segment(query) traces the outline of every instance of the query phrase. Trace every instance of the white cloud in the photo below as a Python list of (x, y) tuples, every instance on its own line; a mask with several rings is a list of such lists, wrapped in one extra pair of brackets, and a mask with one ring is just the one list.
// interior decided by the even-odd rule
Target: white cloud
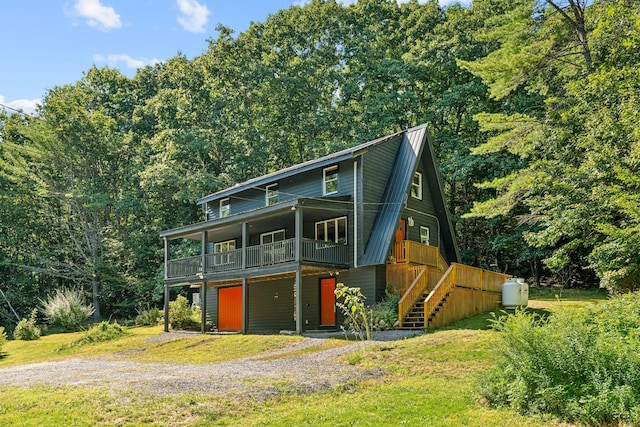
[(137, 59), (130, 56), (126, 54), (112, 54), (105, 56), (98, 54), (94, 54), (93, 58), (95, 62), (104, 62), (113, 67), (117, 67), (119, 63), (123, 63), (126, 67), (131, 69), (135, 69), (143, 67), (147, 65), (154, 65), (162, 62), (156, 58), (150, 59), (142, 57)]
[(74, 7), (74, 15), (86, 19), (87, 25), (105, 31), (121, 28), (122, 24), (120, 17), (112, 7), (105, 6), (101, 4), (100, 0), (76, 0)]
[(186, 30), (195, 33), (201, 33), (205, 31), (205, 27), (208, 22), (208, 17), (211, 12), (206, 6), (201, 4), (196, 0), (175, 0), (180, 13), (177, 18), (178, 23)]
[[(33, 115), (36, 111), (37, 105), (41, 103), (41, 99), (35, 99), (31, 100), (25, 99), (20, 99), (12, 101), (5, 101), (5, 97), (0, 95), (0, 104), (1, 104), (10, 108), (9, 113), (13, 112), (13, 110), (22, 110), (25, 114)], [(0, 110), (4, 107), (0, 106)]]

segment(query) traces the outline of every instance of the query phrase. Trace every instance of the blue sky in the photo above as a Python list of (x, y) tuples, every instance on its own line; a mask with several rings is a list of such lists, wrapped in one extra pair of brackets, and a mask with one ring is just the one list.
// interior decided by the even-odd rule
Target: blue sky
[[(55, 86), (76, 82), (92, 65), (112, 67), (131, 77), (139, 67), (167, 60), (181, 52), (191, 59), (207, 49), (206, 39), (217, 37), (216, 26), (220, 23), (239, 33), (247, 29), (251, 22), (262, 22), (271, 14), (295, 4), (302, 4), (304, 0), (59, 0), (3, 0), (0, 5), (0, 23), (4, 40), (0, 52), (0, 104), (33, 113), (36, 104), (47, 90)], [(455, 0), (440, 0), (441, 4), (453, 3)], [(344, 5), (354, 0), (340, 0)], [(463, 5), (471, 0), (462, 0)]]

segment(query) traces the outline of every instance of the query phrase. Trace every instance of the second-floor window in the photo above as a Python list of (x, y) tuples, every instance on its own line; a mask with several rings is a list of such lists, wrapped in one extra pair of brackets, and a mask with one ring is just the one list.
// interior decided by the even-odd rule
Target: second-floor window
[(422, 226), (420, 228), (420, 243), (424, 244), (425, 245), (429, 245), (430, 233), (430, 231), (428, 227)]
[(260, 234), (260, 244), (267, 244), (285, 240), (285, 231), (283, 228), (282, 230), (278, 230)]
[(267, 186), (266, 187), (266, 206), (269, 206), (274, 205), (278, 203), (278, 184), (272, 184)]
[(327, 195), (335, 193), (338, 191), (338, 169), (337, 165), (323, 169), (323, 195)]
[(230, 214), (230, 209), (229, 198), (225, 198), (225, 199), (220, 200), (219, 210), (219, 214), (220, 218), (228, 217)]
[(340, 217), (322, 221), (316, 222), (316, 232), (315, 230), (316, 240), (323, 241), (345, 244), (347, 243), (347, 217)]
[(420, 172), (416, 172), (413, 177), (411, 185), (411, 197), (422, 200), (422, 175)]

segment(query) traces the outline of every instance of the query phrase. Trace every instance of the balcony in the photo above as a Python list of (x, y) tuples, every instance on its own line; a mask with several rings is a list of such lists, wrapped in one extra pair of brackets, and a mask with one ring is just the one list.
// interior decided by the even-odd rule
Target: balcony
[(313, 263), (348, 266), (350, 262), (350, 253), (348, 245), (310, 239), (301, 238), (300, 257), (296, 257), (296, 238), (271, 243), (246, 247), (246, 258), (243, 265), (243, 248), (230, 251), (205, 255), (205, 262), (206, 268), (203, 269), (203, 256), (197, 256), (167, 261), (167, 278), (171, 279), (175, 278), (205, 275), (256, 268), (269, 267), (297, 261)]

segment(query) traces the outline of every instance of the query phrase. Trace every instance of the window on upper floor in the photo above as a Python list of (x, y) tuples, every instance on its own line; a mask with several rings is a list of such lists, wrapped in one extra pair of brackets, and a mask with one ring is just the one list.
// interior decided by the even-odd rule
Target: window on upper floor
[(224, 241), (215, 243), (214, 246), (214, 253), (217, 253), (228, 252), (236, 249), (235, 240), (227, 240), (229, 241)]
[(260, 245), (272, 243), (285, 240), (285, 229), (280, 229), (282, 230), (278, 230), (264, 233), (260, 234)]
[(420, 243), (424, 244), (425, 245), (429, 245), (430, 234), (430, 230), (428, 227), (422, 226), (420, 228)]
[(266, 206), (269, 206), (274, 205), (278, 203), (278, 184), (276, 183), (277, 184), (273, 184), (266, 186)]
[(347, 216), (316, 222), (315, 229), (315, 240), (346, 244), (347, 242)]
[(228, 217), (230, 214), (230, 207), (229, 198), (225, 198), (220, 200), (219, 210), (219, 214), (220, 218)]
[(415, 173), (412, 180), (410, 193), (412, 198), (418, 199), (422, 200), (422, 173), (418, 172), (415, 172)]
[(323, 195), (327, 195), (335, 193), (338, 191), (338, 167), (339, 166), (336, 165), (323, 169)]

